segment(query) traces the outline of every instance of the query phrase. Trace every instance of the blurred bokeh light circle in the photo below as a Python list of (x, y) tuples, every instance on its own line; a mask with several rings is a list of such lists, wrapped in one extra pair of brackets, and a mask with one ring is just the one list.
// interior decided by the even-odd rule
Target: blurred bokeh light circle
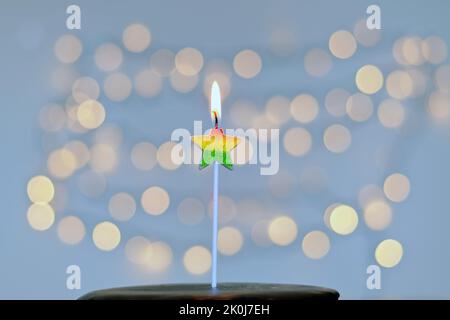
[(155, 166), (157, 162), (157, 149), (152, 143), (148, 142), (140, 142), (133, 146), (131, 153), (131, 160), (133, 164), (137, 169), (145, 171), (151, 170)]
[(347, 101), (350, 96), (350, 93), (343, 89), (338, 88), (330, 90), (326, 95), (325, 100), (325, 105), (326, 109), (332, 116), (337, 117), (341, 117), (346, 115), (346, 105)]
[(128, 76), (123, 73), (118, 72), (108, 75), (104, 82), (103, 88), (105, 94), (111, 101), (118, 102), (124, 101), (131, 94), (132, 88), (132, 83)]
[(412, 94), (413, 90), (413, 82), (411, 77), (409, 73), (405, 71), (401, 70), (397, 70), (390, 73), (387, 78), (386, 83), (386, 89), (389, 95), (393, 98), (401, 100), (407, 98)]
[(161, 92), (163, 84), (161, 77), (151, 70), (149, 69), (144, 69), (137, 73), (134, 79), (134, 88), (137, 94), (145, 98), (149, 98), (153, 97), (157, 95)]
[(100, 143), (92, 146), (90, 151), (91, 155), (89, 163), (92, 170), (99, 173), (109, 173), (115, 170), (118, 165), (118, 156), (116, 151), (113, 146), (106, 144)]
[(172, 88), (176, 91), (180, 93), (188, 93), (195, 89), (199, 81), (199, 78), (197, 74), (193, 75), (194, 76), (189, 76), (182, 74), (176, 70), (170, 76), (170, 81)]
[(347, 59), (351, 57), (356, 51), (357, 47), (357, 43), (355, 39), (351, 33), (345, 30), (341, 30), (334, 32), (331, 36), (329, 40), (329, 48), (332, 54), (336, 57), (340, 59)]
[(242, 50), (235, 56), (233, 62), (233, 66), (235, 71), (239, 76), (243, 78), (248, 79), (255, 77), (261, 71), (262, 67), (262, 61), (259, 55), (255, 51), (251, 50)]
[(347, 235), (352, 233), (356, 228), (358, 224), (358, 216), (355, 210), (351, 207), (347, 205), (342, 204), (335, 207), (332, 211), (330, 217), (330, 225), (333, 231), (341, 235)]
[(73, 153), (65, 148), (61, 148), (51, 152), (48, 158), (47, 163), (47, 167), (51, 175), (57, 178), (61, 179), (65, 179), (73, 174), (77, 167), (77, 162), (76, 158)]
[(366, 94), (373, 94), (379, 91), (383, 86), (384, 78), (383, 80), (383, 75), (379, 68), (373, 65), (365, 65), (359, 69), (356, 74), (355, 81), (357, 86), (360, 91)]
[(385, 201), (381, 200), (376, 200), (371, 202), (365, 206), (364, 211), (364, 217), (366, 225), (371, 229), (377, 231), (383, 230), (387, 228), (390, 224), (392, 220), (392, 210), (390, 206)]
[(218, 244), (217, 242), (218, 249), (221, 254), (229, 256), (234, 255), (241, 250), (244, 242), (244, 238), (241, 232), (237, 228), (228, 226), (220, 229), (218, 233)]
[(160, 215), (166, 211), (170, 203), (170, 199), (169, 195), (166, 190), (162, 188), (157, 186), (153, 186), (145, 190), (141, 197), (141, 204), (145, 212), (151, 215)]
[(385, 180), (383, 189), (385, 194), (388, 199), (394, 202), (401, 202), (405, 200), (408, 196), (410, 192), (410, 183), (408, 177), (399, 173), (395, 173), (388, 176)]
[(112, 43), (106, 43), (99, 46), (95, 51), (94, 57), (96, 65), (100, 70), (108, 72), (116, 70), (122, 64), (123, 58), (122, 50), (116, 45)]
[(33, 203), (29, 208), (27, 212), (27, 219), (30, 226), (34, 229), (40, 231), (44, 231), (50, 228), (53, 224), (55, 220), (55, 213), (53, 209), (50, 205), (43, 203)]
[(60, 37), (56, 42), (54, 46), (54, 52), (58, 60), (63, 63), (70, 64), (76, 62), (81, 55), (83, 47), (81, 42), (78, 37), (71, 34), (67, 34)]
[(270, 238), (272, 242), (280, 246), (285, 246), (290, 244), (296, 239), (298, 231), (297, 225), (295, 221), (291, 218), (287, 216), (280, 216), (273, 219), (270, 223), (268, 229), (268, 233)]
[(431, 93), (428, 99), (427, 109), (430, 115), (435, 121), (440, 122), (445, 122), (449, 119), (450, 115), (450, 95), (446, 93), (437, 91)]
[(314, 96), (307, 94), (300, 94), (295, 97), (290, 104), (290, 111), (294, 119), (301, 123), (309, 123), (313, 121), (317, 116), (319, 112), (319, 106), (318, 102)]
[(151, 42), (151, 34), (149, 30), (145, 25), (139, 23), (135, 23), (126, 27), (122, 35), (122, 41), (126, 49), (132, 52), (137, 53), (146, 50), (149, 46)]
[(136, 204), (134, 198), (130, 194), (123, 192), (119, 192), (114, 195), (110, 198), (108, 207), (110, 215), (115, 219), (121, 221), (127, 221), (131, 219), (134, 215), (136, 210)]
[(371, 116), (373, 112), (373, 104), (371, 98), (367, 95), (361, 93), (357, 93), (350, 96), (347, 101), (346, 106), (346, 110), (349, 117), (353, 120), (359, 122), (363, 122), (368, 120)]
[(324, 76), (326, 74), (331, 70), (332, 65), (332, 61), (330, 55), (326, 51), (322, 49), (316, 48), (309, 50), (305, 56), (304, 61), (304, 66), (307, 73), (313, 76), (318, 77)]
[(121, 234), (119, 228), (114, 224), (108, 221), (104, 221), (96, 225), (93, 231), (92, 236), (95, 246), (99, 249), (103, 251), (111, 251), (115, 249), (119, 245), (121, 238)]
[(445, 61), (447, 57), (447, 46), (443, 39), (437, 36), (430, 36), (423, 40), (421, 44), (422, 53), (425, 59), (429, 62), (433, 64), (437, 64), (441, 63)]
[(158, 75), (162, 77), (167, 77), (174, 71), (175, 67), (175, 56), (173, 52), (167, 49), (160, 49), (153, 54), (150, 59), (150, 65), (153, 71)]
[(330, 248), (330, 241), (328, 237), (324, 232), (320, 231), (312, 231), (306, 234), (302, 242), (302, 248), (304, 253), (308, 258), (315, 259), (320, 259), (324, 257), (328, 252)]
[(53, 198), (55, 193), (55, 189), (53, 183), (49, 178), (45, 176), (40, 175), (34, 177), (30, 179), (27, 185), (27, 193), (30, 200), (35, 203), (49, 203)]
[(399, 101), (392, 99), (385, 99), (380, 105), (378, 109), (378, 118), (380, 122), (384, 127), (391, 128), (396, 128), (400, 127), (403, 123), (405, 118), (405, 111), (403, 105)]
[(212, 260), (210, 251), (206, 248), (200, 245), (196, 245), (188, 249), (185, 253), (183, 257), (183, 264), (186, 270), (190, 273), (194, 275), (200, 275), (208, 272), (211, 267)]
[(145, 259), (144, 266), (147, 271), (155, 273), (160, 273), (165, 271), (171, 265), (173, 258), (173, 253), (171, 247), (166, 243), (162, 241), (156, 241), (151, 243), (151, 249), (149, 250), (147, 249), (148, 258)]
[(78, 107), (77, 112), (77, 118), (80, 124), (87, 129), (93, 129), (97, 128), (104, 122), (106, 115), (105, 110), (102, 104), (95, 100), (86, 100)]
[(286, 122), (290, 119), (290, 113), (289, 108), (290, 102), (288, 98), (280, 95), (277, 95), (270, 98), (267, 102), (265, 107), (267, 116), (275, 125), (280, 125)]
[(63, 147), (66, 149), (70, 151), (75, 156), (77, 164), (76, 165), (76, 169), (79, 169), (83, 167), (89, 162), (90, 158), (90, 151), (86, 144), (79, 140), (71, 140)]
[(340, 124), (333, 124), (326, 129), (323, 136), (323, 140), (326, 147), (330, 152), (337, 153), (341, 153), (347, 150), (351, 143), (351, 134), (349, 130), (344, 126)]
[(298, 127), (294, 127), (289, 129), (285, 134), (283, 140), (283, 144), (285, 149), (289, 154), (297, 157), (302, 156), (306, 154), (310, 151), (312, 144), (312, 138), (310, 133), (306, 129)]
[(353, 31), (354, 36), (358, 42), (362, 45), (366, 47), (371, 47), (375, 45), (380, 41), (381, 37), (381, 30), (377, 29), (372, 29), (372, 30), (367, 28), (367, 23), (366, 19), (360, 19), (355, 25)]
[(84, 224), (81, 219), (75, 216), (66, 216), (59, 221), (57, 228), (57, 233), (60, 240), (64, 243), (70, 245), (75, 245), (81, 242), (85, 235), (85, 228)]
[(198, 74), (202, 70), (204, 62), (203, 56), (199, 50), (189, 47), (187, 47), (182, 49), (176, 54), (175, 59), (175, 65), (178, 72), (183, 75), (188, 76), (194, 76)]
[(403, 256), (403, 248), (402, 244), (398, 241), (393, 239), (386, 239), (379, 243), (375, 251), (375, 257), (377, 262), (382, 266), (386, 268), (391, 268), (396, 266), (401, 260)]
[(125, 254), (128, 260), (134, 263), (139, 265), (143, 265), (147, 263), (148, 259), (151, 259), (153, 254), (151, 242), (143, 236), (134, 236), (128, 240), (125, 246)]
[(76, 80), (72, 86), (72, 96), (76, 102), (81, 103), (87, 100), (95, 100), (99, 98), (100, 92), (100, 88), (98, 83), (93, 77), (81, 77)]
[[(179, 145), (172, 141), (168, 141), (159, 146), (158, 150), (156, 155), (159, 166), (166, 170), (175, 170), (181, 165), (183, 158), (181, 153), (177, 158), (176, 152), (178, 151)], [(183, 151), (179, 150), (181, 152)]]

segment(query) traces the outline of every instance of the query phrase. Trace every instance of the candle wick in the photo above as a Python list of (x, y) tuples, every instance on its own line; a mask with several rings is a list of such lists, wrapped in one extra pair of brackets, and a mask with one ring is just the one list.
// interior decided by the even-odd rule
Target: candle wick
[(214, 119), (215, 119), (214, 122), (215, 129), (218, 129), (218, 119), (217, 112), (215, 111), (213, 111)]

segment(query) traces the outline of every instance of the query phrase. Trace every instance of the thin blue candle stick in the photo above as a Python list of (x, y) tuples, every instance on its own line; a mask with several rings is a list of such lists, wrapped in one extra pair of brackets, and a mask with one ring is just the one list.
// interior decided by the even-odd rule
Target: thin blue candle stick
[(213, 192), (213, 222), (212, 245), (212, 249), (211, 247), (212, 255), (212, 263), (211, 286), (212, 288), (216, 288), (217, 284), (217, 249), (218, 227), (218, 193), (219, 181), (218, 183), (219, 177), (219, 166), (217, 160), (214, 163), (214, 169)]

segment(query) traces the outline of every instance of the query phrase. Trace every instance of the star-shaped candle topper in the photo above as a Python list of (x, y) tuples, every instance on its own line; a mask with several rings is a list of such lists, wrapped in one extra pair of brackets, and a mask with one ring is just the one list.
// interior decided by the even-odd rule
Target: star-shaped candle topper
[(202, 157), (200, 165), (200, 169), (204, 168), (216, 161), (228, 169), (232, 170), (233, 166), (231, 160), (230, 151), (237, 146), (240, 141), (238, 137), (224, 134), (223, 129), (218, 127), (221, 110), (221, 106), (220, 89), (216, 81), (212, 84), (211, 99), (211, 115), (214, 122), (214, 127), (208, 135), (194, 136), (192, 137), (192, 141), (202, 149)]

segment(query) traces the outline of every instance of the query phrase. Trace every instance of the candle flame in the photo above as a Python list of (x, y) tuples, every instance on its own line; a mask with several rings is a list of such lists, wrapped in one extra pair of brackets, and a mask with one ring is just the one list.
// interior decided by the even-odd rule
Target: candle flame
[(212, 120), (216, 127), (217, 127), (221, 116), (221, 99), (220, 88), (217, 82), (215, 81), (214, 81), (211, 88), (211, 116)]

